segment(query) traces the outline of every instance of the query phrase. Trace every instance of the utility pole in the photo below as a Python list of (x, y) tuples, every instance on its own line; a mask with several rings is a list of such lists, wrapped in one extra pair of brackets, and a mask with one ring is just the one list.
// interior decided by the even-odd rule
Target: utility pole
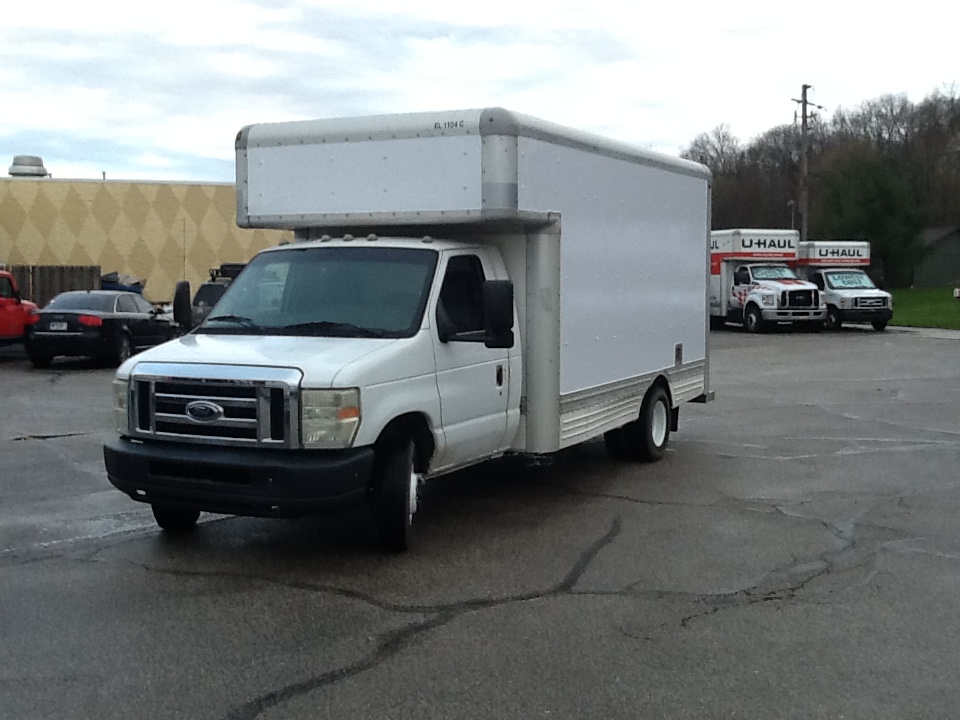
[[(809, 172), (808, 163), (809, 146), (808, 133), (808, 100), (807, 91), (813, 87), (808, 84), (802, 84), (801, 99), (792, 99), (801, 105), (801, 155), (799, 199), (800, 225), (800, 242), (808, 240), (808, 176)], [(815, 108), (823, 110), (822, 106), (814, 104)]]

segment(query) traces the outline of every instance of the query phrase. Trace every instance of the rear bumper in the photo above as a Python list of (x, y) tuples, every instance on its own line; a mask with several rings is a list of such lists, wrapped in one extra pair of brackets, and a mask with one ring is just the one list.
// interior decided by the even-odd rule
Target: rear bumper
[(300, 517), (360, 501), (366, 496), (372, 471), (374, 454), (372, 447), (341, 451), (267, 450), (228, 448), (161, 442), (138, 442), (116, 437), (104, 444), (104, 458), (109, 482), (135, 500), (148, 503), (157, 502), (190, 507), (210, 512), (261, 517)]
[(109, 339), (102, 336), (99, 332), (83, 333), (44, 333), (30, 332), (25, 339), (27, 348), (51, 356), (81, 356), (94, 357), (106, 354), (111, 348), (111, 343)]

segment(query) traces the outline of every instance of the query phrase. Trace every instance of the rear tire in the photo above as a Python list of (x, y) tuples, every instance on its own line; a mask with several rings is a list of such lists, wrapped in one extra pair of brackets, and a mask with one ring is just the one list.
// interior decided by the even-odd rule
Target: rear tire
[(620, 431), (625, 451), (629, 459), (644, 462), (655, 462), (662, 458), (669, 440), (671, 431), (671, 409), (669, 397), (666, 390), (659, 384), (650, 389), (644, 399), (638, 419), (625, 425)]
[(33, 366), (38, 369), (44, 369), (49, 368), (52, 363), (53, 357), (48, 354), (33, 350), (28, 350), (28, 356)]
[(387, 439), (379, 450), (374, 473), (374, 503), (379, 545), (384, 552), (403, 552), (409, 549), (412, 538), (413, 517), (417, 510), (418, 490), (420, 475), (416, 472), (414, 463), (415, 447), (411, 439)]
[(766, 327), (760, 311), (755, 305), (751, 305), (744, 314), (744, 326), (748, 332), (755, 333), (762, 333)]
[(156, 522), (165, 532), (173, 534), (184, 534), (194, 530), (200, 515), (199, 510), (168, 506), (160, 504), (152, 504), (152, 509)]

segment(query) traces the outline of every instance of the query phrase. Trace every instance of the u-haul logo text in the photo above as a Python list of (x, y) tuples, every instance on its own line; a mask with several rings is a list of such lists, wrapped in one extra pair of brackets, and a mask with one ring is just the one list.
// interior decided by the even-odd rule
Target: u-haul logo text
[(817, 257), (822, 258), (862, 258), (866, 257), (862, 248), (817, 248)]
[(759, 250), (793, 250), (796, 246), (792, 238), (742, 238), (742, 247), (746, 250), (752, 249)]

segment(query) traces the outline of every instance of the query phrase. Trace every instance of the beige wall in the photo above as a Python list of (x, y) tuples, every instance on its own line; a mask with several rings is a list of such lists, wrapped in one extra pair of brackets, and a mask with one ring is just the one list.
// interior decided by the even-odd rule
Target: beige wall
[(237, 227), (235, 191), (233, 184), (213, 184), (6, 178), (0, 180), (0, 262), (13, 264), (72, 265), (99, 265), (103, 274), (115, 271), (146, 280), (144, 295), (153, 301), (171, 300), (176, 282), (186, 278), (194, 286), (208, 278), (208, 270), (224, 262), (246, 262), (261, 249), (292, 238), (292, 233), (270, 230), (244, 230)]

